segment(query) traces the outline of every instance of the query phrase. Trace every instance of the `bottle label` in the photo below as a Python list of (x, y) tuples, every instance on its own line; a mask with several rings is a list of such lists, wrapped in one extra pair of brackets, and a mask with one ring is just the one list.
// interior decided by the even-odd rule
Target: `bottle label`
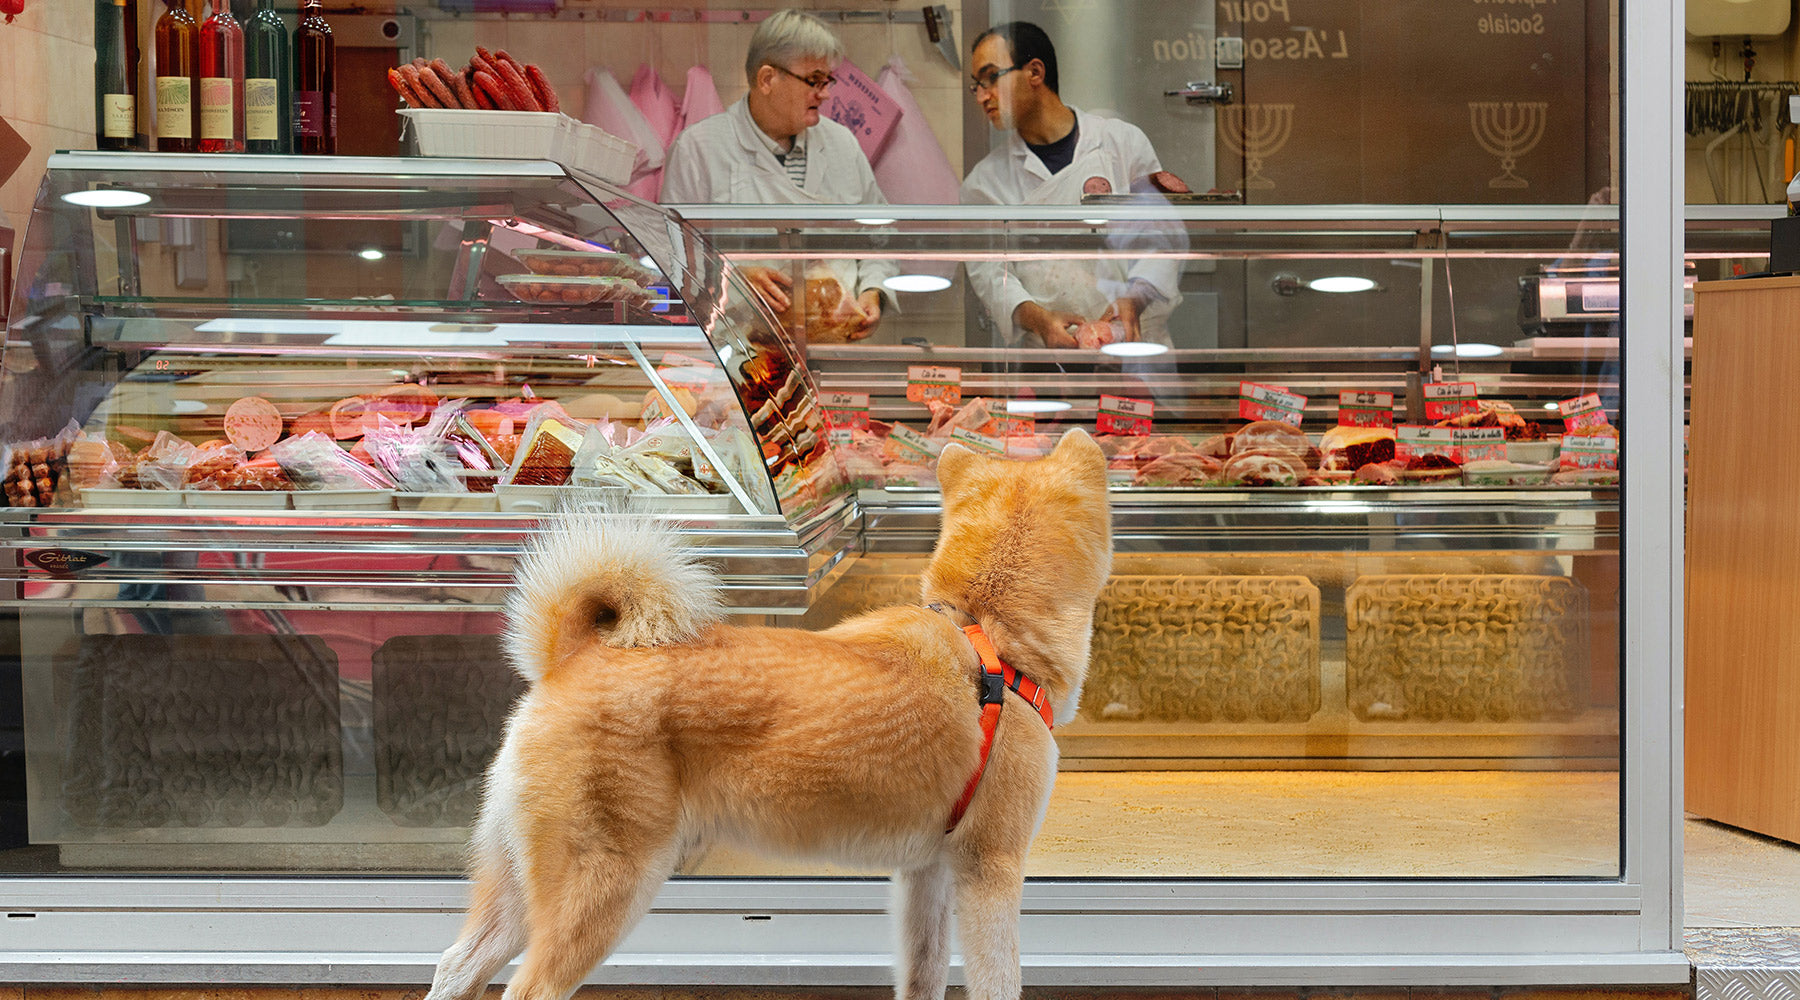
[(234, 139), (234, 95), (233, 80), (228, 77), (203, 77), (201, 81), (201, 139)]
[(297, 91), (294, 96), (294, 130), (296, 135), (306, 137), (322, 137), (326, 135), (327, 115), (327, 95), (320, 91)]
[(188, 77), (166, 77), (158, 76), (156, 80), (158, 115), (157, 123), (159, 135), (166, 138), (185, 139), (193, 138), (192, 108), (192, 83)]
[(245, 94), (246, 110), (246, 139), (253, 141), (263, 140), (270, 141), (281, 139), (278, 128), (278, 81), (270, 78), (251, 78), (246, 80)]
[(135, 99), (132, 94), (103, 94), (103, 118), (102, 127), (106, 138), (124, 139), (128, 140), (135, 137), (136, 117)]

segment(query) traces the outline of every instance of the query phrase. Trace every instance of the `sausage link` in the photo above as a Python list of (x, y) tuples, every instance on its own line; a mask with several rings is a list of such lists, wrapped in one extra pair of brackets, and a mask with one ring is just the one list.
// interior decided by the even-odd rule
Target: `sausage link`
[(533, 64), (525, 66), (525, 72), (527, 79), (545, 111), (554, 112), (560, 112), (560, 103), (546, 76), (538, 66)]
[(513, 63), (503, 59), (495, 62), (495, 66), (499, 70), (501, 82), (506, 86), (508, 98), (521, 110), (534, 111), (544, 111), (543, 107), (532, 93), (530, 85)]
[(398, 72), (421, 102), (418, 106), (428, 108), (443, 108), (442, 104), (438, 102), (422, 81), (418, 67), (409, 64), (398, 68)]
[(433, 60), (432, 68), (436, 73), (449, 87), (461, 107), (468, 109), (475, 109), (479, 107), (475, 102), (470, 88), (462, 73), (452, 69), (442, 58)]
[(497, 106), (485, 90), (474, 82), (474, 69), (466, 70), (465, 84), (469, 89), (476, 108), (484, 110), (495, 110)]
[(409, 108), (419, 108), (424, 106), (416, 94), (412, 90), (401, 75), (398, 68), (390, 68), (387, 72), (389, 82)]
[(466, 101), (456, 85), (461, 79), (442, 58), (431, 60), (427, 68), (421, 71), (422, 77), (429, 79), (433, 84), (433, 92), (442, 99), (447, 99), (446, 107), (470, 109), (474, 106), (471, 98)]
[(415, 68), (419, 80), (441, 107), (448, 109), (454, 109), (462, 107), (455, 95), (429, 64), (422, 68)]
[(506, 90), (497, 78), (486, 70), (477, 70), (475, 74), (476, 86), (485, 91), (497, 110), (519, 110), (506, 96)]

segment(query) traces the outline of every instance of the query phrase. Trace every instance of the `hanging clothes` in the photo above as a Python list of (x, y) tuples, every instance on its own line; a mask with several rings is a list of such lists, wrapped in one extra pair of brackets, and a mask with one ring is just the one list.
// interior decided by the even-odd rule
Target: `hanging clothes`
[(689, 126), (725, 110), (712, 74), (705, 66), (695, 65), (688, 71), (683, 98), (679, 110), (677, 133)]
[[(659, 149), (665, 152), (678, 130), (680, 112), (675, 96), (650, 64), (645, 62), (639, 68), (633, 79), (629, 95), (631, 102), (648, 123), (659, 139)], [(662, 179), (662, 170), (656, 169), (635, 181), (627, 187), (633, 194), (650, 201), (658, 200)]]
[(878, 183), (890, 202), (898, 204), (955, 204), (959, 202), (960, 176), (953, 167), (908, 86), (913, 76), (897, 54), (884, 66), (876, 83), (895, 103), (901, 112), (893, 132), (872, 165)]
[(662, 168), (666, 149), (665, 142), (638, 109), (610, 71), (604, 68), (592, 68), (586, 72), (587, 93), (582, 120), (639, 146), (632, 174), (635, 180)]

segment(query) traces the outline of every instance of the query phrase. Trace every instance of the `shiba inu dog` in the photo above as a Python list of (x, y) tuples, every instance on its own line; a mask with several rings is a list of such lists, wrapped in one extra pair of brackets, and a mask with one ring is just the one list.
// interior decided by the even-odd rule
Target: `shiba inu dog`
[[(717, 580), (667, 529), (641, 517), (570, 518), (543, 536), (521, 560), (508, 609), (507, 654), (531, 685), (514, 709), (491, 769), (471, 848), (472, 904), (463, 933), (440, 961), (428, 1000), (471, 1000), (521, 950), (525, 954), (505, 996), (546, 1000), (566, 998), (642, 915), (684, 854), (714, 842), (895, 872), (899, 944), (897, 993), (904, 1000), (943, 997), (948, 973), (952, 905), (959, 916), (966, 978), (975, 1000), (1010, 1000), (1020, 994), (1019, 921), (1025, 855), (1045, 813), (1056, 771), (1057, 749), (1046, 722), (1073, 715), (1087, 666), (1094, 608), (1112, 565), (1105, 457), (1086, 433), (1070, 430), (1048, 457), (1029, 463), (989, 459), (952, 443), (938, 461), (944, 508), (941, 534), (922, 581), (923, 605), (876, 609), (821, 632), (724, 625)], [(1022, 679), (1003, 689), (977, 650), (987, 643)]]

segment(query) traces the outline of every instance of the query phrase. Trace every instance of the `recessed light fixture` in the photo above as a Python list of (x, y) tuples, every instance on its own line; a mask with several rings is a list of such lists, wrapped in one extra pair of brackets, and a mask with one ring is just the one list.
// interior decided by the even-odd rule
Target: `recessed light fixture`
[(1082, 220), (1083, 223), (1092, 226), (1100, 226), (1108, 224), (1110, 220), (1102, 218), (1088, 218)]
[(378, 261), (385, 258), (385, 254), (381, 249), (370, 247), (358, 251), (358, 256), (367, 261)]
[(893, 218), (873, 217), (866, 218), (858, 218), (853, 220), (859, 224), (867, 226), (881, 226), (892, 225), (897, 221)]
[(98, 208), (122, 208), (139, 206), (148, 203), (151, 199), (149, 195), (140, 192), (113, 188), (106, 188), (71, 192), (62, 196), (63, 201), (79, 206)]
[(1432, 346), (1432, 354), (1437, 355), (1453, 355), (1459, 358), (1485, 358), (1498, 356), (1503, 353), (1503, 348), (1496, 345), (1480, 343), (1466, 343), (1458, 345), (1441, 344)]
[(902, 292), (934, 292), (949, 288), (952, 283), (949, 279), (937, 275), (921, 274), (899, 274), (885, 279), (882, 283), (884, 287), (890, 290)]
[(1072, 404), (1067, 401), (1035, 399), (1019, 399), (1006, 401), (1006, 411), (1010, 414), (1037, 414), (1061, 412), (1071, 409)]
[(1148, 357), (1162, 354), (1169, 350), (1168, 346), (1158, 343), (1142, 341), (1125, 341), (1102, 345), (1099, 349), (1102, 353), (1120, 357)]
[(1354, 276), (1330, 276), (1310, 280), (1306, 284), (1311, 290), (1329, 293), (1352, 293), (1368, 291), (1374, 289), (1378, 283), (1369, 278)]
[(1554, 411), (1559, 408), (1557, 402), (1547, 402), (1543, 404), (1543, 409), (1550, 411)]

